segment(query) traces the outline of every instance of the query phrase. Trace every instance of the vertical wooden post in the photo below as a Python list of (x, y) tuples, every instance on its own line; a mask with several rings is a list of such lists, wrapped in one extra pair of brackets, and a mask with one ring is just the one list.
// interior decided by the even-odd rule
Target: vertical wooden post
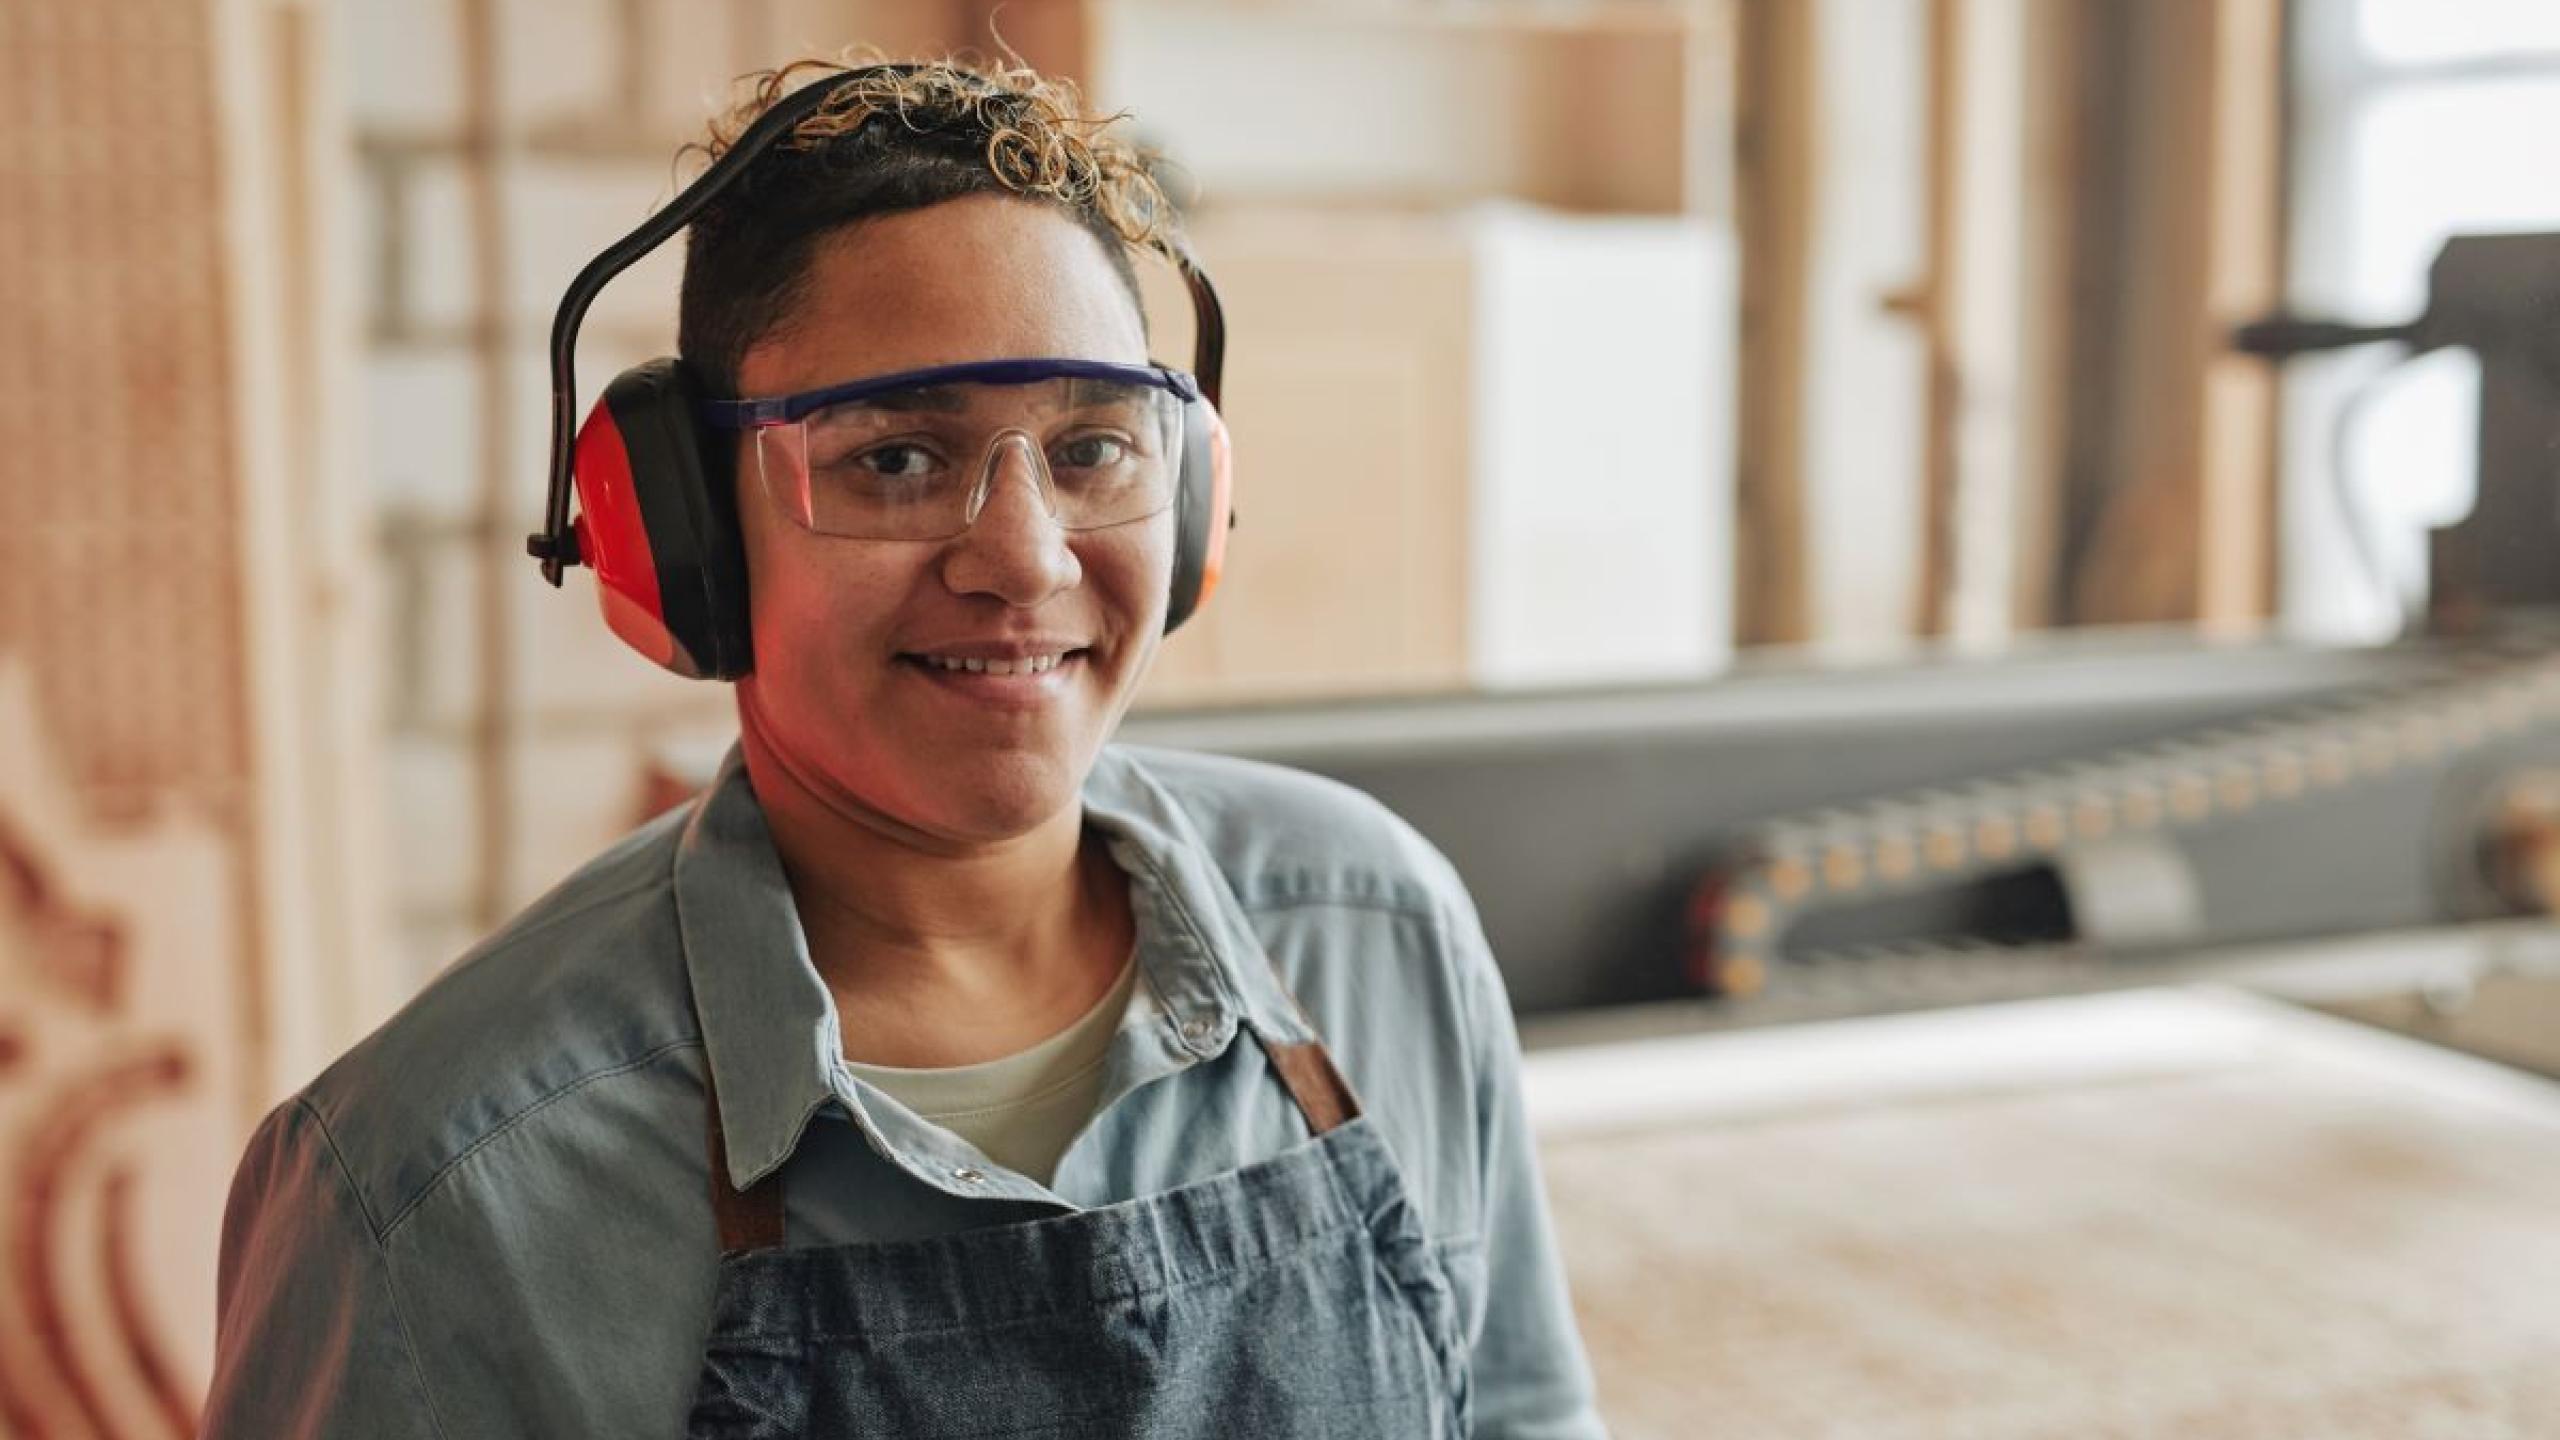
[(2066, 63), (2080, 8), (2069, 0), (1928, 0), (1926, 233), (1922, 280), (1898, 305), (1921, 321), (1927, 357), (1921, 563), (1914, 609), (1918, 633), (1995, 647), (2018, 629), (2048, 623), (2059, 547), (2056, 495), (2067, 394), (2062, 361), (2071, 327), (2067, 293), (2072, 70)]
[(2113, 163), (2121, 168), (2119, 209), (2134, 229), (2110, 276), (2119, 295), (2119, 380), (2093, 420), (2104, 433), (2082, 449), (2103, 472), (2088, 546), (2076, 577), (2075, 618), (2088, 622), (2195, 621), (2218, 627), (2254, 625), (2272, 605), (2275, 389), (2270, 378), (2226, 353), (2229, 325), (2273, 304), (2280, 295), (2283, 0), (2145, 0), (2120, 12), (2132, 90)]
[(1915, 628), (1923, 636), (1943, 635), (1947, 627), (1955, 560), (1955, 511), (1958, 378), (1952, 333), (1957, 232), (1958, 134), (1957, 94), (1962, 77), (1959, 0), (1926, 0), (1927, 54), (1925, 65), (1925, 198), (1922, 273), (1917, 286), (1896, 304), (1921, 324), (1924, 345), (1926, 398), (1924, 412), (1920, 559), (1914, 608)]
[(2058, 624), (2067, 577), (2065, 472), (2069, 453), (2072, 380), (2070, 362), (2081, 322), (2074, 305), (2074, 256), (2084, 219), (2076, 209), (2082, 122), (2079, 99), (2087, 84), (2082, 37), (2088, 20), (2085, 0), (2029, 0), (2023, 18), (2020, 240), (2016, 490), (2010, 531), (2015, 561), (2010, 587), (2011, 622), (2022, 633)]
[(1738, 155), (1736, 181), (1741, 243), (1741, 333), (1737, 403), (1738, 461), (1736, 477), (1735, 638), (1742, 645), (1803, 643), (1809, 636), (1802, 439), (1808, 256), (1816, 146), (1813, 133), (1815, 16), (1802, 0), (1742, 0), (1737, 51)]
[(508, 338), (508, 238), (503, 178), (507, 120), (499, 90), (498, 0), (463, 0), (458, 10), (465, 138), (464, 187), (469, 213), (471, 263), (476, 300), (473, 322), (479, 409), (478, 563), (475, 588), (477, 693), (471, 721), (477, 824), (472, 920), (480, 929), (490, 928), (503, 919), (511, 901), (516, 805), (511, 773), (515, 748), (514, 629), (508, 613), (507, 586), (521, 577), (522, 553), (503, 517), (513, 514), (523, 479), (515, 469), (516, 384)]
[(2251, 628), (2271, 615), (2275, 602), (2278, 390), (2272, 367), (2232, 353), (2222, 339), (2230, 325), (2274, 308), (2283, 299), (2283, 232), (2285, 0), (2222, 0), (2216, 10), (2208, 259), (2199, 341), (2203, 391), (2199, 621), (2208, 628)]

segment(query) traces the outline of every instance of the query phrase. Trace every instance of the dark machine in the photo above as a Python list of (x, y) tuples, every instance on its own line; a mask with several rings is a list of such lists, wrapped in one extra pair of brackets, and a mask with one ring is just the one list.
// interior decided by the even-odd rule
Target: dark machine
[(2409, 323), (2371, 327), (2283, 316), (2242, 328), (2236, 346), (2272, 358), (2347, 345), (2468, 346), (2482, 359), (2479, 499), (2469, 516), (2435, 534), (2424, 632), (2370, 650), (2101, 634), (2043, 639), (2003, 659), (1836, 673), (1755, 665), (1703, 686), (1145, 717), (1127, 737), (1259, 755), (1339, 777), (1378, 795), (1444, 848), (1471, 884), (1518, 1009), (1532, 1017), (1641, 1005), (1682, 1025), (1724, 1025), (1907, 1008), (2224, 973), (2243, 955), (2338, 936), (2432, 932), (2560, 911), (2560, 235), (2457, 237), (2434, 263), (2427, 312)]
[(2243, 327), (2234, 335), (2237, 349), (2273, 358), (2376, 343), (2401, 346), (2410, 357), (2450, 345), (2470, 349), (2481, 359), (2477, 503), (2468, 516), (2432, 536), (2429, 627), (2438, 633), (2475, 633), (2509, 610), (2560, 607), (2560, 234), (2461, 235), (2448, 241), (2429, 271), (2430, 295), (2425, 313), (2404, 324), (2372, 326), (2282, 316)]

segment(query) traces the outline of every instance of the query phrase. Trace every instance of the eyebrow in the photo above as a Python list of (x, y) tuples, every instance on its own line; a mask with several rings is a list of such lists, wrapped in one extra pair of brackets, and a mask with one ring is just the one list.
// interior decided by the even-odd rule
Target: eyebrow
[[(842, 402), (828, 409), (897, 413), (966, 414), (971, 408), (971, 393), (982, 387), (968, 382), (893, 390)], [(1084, 377), (1069, 378), (1063, 410), (1072, 411), (1103, 405), (1134, 403), (1149, 387), (1132, 382)]]
[(1069, 409), (1100, 403), (1124, 403), (1137, 399), (1150, 387), (1127, 381), (1082, 377), (1069, 378), (1067, 393)]
[(970, 407), (961, 387), (954, 385), (937, 385), (889, 391), (838, 403), (844, 409), (952, 414), (963, 413)]

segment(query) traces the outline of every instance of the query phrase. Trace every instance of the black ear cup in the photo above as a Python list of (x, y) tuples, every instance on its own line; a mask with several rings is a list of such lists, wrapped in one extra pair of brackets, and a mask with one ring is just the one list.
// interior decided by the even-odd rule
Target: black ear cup
[(1210, 496), (1205, 483), (1210, 473), (1209, 441), (1199, 401), (1186, 405), (1182, 425), (1182, 453), (1175, 501), (1176, 539), (1164, 630), (1172, 633), (1197, 610), (1206, 554)]
[(1168, 635), (1197, 612), (1215, 590), (1222, 570), (1225, 541), (1231, 518), (1231, 453), (1225, 426), (1214, 405), (1204, 397), (1188, 402), (1183, 417), (1183, 450), (1176, 502), (1176, 543), (1165, 628)]
[[(599, 574), (653, 574), (659, 614), (673, 646), (673, 657), (653, 657), (680, 673), (732, 681), (752, 670), (747, 578), (734, 494), (733, 435), (709, 430), (698, 418), (704, 392), (682, 361), (662, 357), (625, 371), (607, 386), (596, 418), (610, 417), (628, 462), (629, 506), (637, 510), (639, 526), (585, 527), (589, 544), (613, 545), (615, 536), (645, 535), (646, 555), (603, 554), (594, 558)], [(619, 497), (592, 492), (584, 465), (579, 476), (581, 509), (591, 518), (605, 513)]]

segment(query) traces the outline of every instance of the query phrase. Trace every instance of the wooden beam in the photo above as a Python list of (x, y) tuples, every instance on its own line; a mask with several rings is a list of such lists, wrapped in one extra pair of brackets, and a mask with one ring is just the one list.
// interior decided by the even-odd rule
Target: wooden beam
[[(507, 280), (511, 238), (506, 179), (510, 144), (499, 82), (502, 40), (496, 0), (463, 0), (457, 11), (466, 138), (462, 174), (471, 265), (479, 432), (476, 510), (487, 519), (516, 513), (523, 487), (516, 442), (517, 376), (504, 331), (511, 304)], [(481, 541), (473, 586), (475, 653), (473, 780), (477, 821), (472, 871), (473, 917), (480, 929), (494, 928), (515, 905), (511, 882), (517, 845), (519, 800), (510, 765), (520, 737), (516, 716), (516, 626), (506, 599), (522, 568), (521, 546), (506, 527), (489, 522)]]
[(2271, 611), (2273, 582), (2275, 388), (2269, 376), (2227, 354), (2228, 326), (2276, 302), (2281, 291), (2283, 0), (2112, 0), (2121, 6), (2131, 85), (2119, 147), (2093, 161), (2120, 167), (2118, 210), (2135, 229), (2112, 263), (2118, 322), (2117, 383), (2088, 421), (2102, 432), (2079, 450), (2101, 472), (2086, 551), (2075, 578), (2074, 617), (2084, 622), (2198, 622), (2219, 628), (2253, 626)]
[(2078, 212), (2081, 113), (2079, 99), (2089, 82), (2085, 61), (2086, 6), (2081, 0), (2031, 0), (2024, 13), (2021, 178), (2017, 416), (2017, 481), (2010, 533), (2014, 559), (2010, 588), (2011, 622), (2020, 633), (2057, 625), (2067, 584), (2064, 478), (2068, 455), (2072, 381), (2070, 363), (2080, 326), (2086, 323), (2074, 303), (2072, 262), (2081, 229), (2090, 221)]
[(2232, 324), (2274, 309), (2283, 298), (2285, 0), (2222, 0), (2217, 12), (2208, 262), (2199, 360), (2203, 373), (2201, 550), (2198, 619), (2209, 628), (2250, 628), (2270, 617), (2275, 606), (2278, 390), (2272, 366), (2231, 353), (2223, 338)]
[(1960, 0), (1926, 0), (1924, 224), (1921, 276), (1913, 289), (1893, 302), (1922, 329), (1925, 371), (1920, 553), (1913, 613), (1918, 634), (1939, 636), (1947, 630), (1955, 564), (1956, 433), (1959, 388), (1953, 331), (1955, 249), (1957, 244), (1958, 129), (1957, 97), (1961, 81)]
[(1737, 207), (1740, 221), (1741, 323), (1737, 421), (1735, 635), (1738, 644), (1794, 644), (1809, 640), (1802, 432), (1807, 351), (1807, 290), (1814, 165), (1814, 7), (1799, 0), (1742, 0), (1737, 51)]

